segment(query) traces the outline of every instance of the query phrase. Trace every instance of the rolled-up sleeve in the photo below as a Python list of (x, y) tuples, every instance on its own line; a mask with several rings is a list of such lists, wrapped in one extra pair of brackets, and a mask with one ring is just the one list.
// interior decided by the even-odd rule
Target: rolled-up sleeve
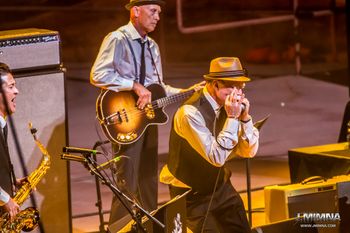
[(2, 206), (9, 202), (10, 198), (9, 194), (6, 192), (0, 187), (0, 206)]

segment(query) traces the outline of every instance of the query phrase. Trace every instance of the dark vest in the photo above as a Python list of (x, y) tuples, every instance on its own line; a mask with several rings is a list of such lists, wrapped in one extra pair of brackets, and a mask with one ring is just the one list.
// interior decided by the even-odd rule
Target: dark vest
[[(230, 176), (230, 172), (226, 169), (217, 167), (211, 164), (195, 151), (187, 141), (176, 133), (174, 129), (174, 121), (173, 124), (170, 135), (170, 140), (168, 162), (167, 164), (170, 172), (178, 179), (191, 187), (194, 192), (198, 192), (202, 194), (207, 194), (212, 193), (217, 178), (219, 173), (218, 183), (218, 187)], [(214, 136), (213, 129), (215, 118), (215, 113), (210, 104), (204, 96), (202, 91), (196, 93), (188, 100), (183, 104), (192, 105), (198, 109), (204, 118), (206, 123), (206, 126)], [(217, 120), (216, 132), (220, 132), (226, 119), (226, 116), (221, 120)]]
[(0, 185), (3, 190), (5, 190), (11, 197), (13, 194), (12, 182), (11, 175), (11, 164), (8, 149), (7, 144), (4, 139), (3, 135), (0, 127)]

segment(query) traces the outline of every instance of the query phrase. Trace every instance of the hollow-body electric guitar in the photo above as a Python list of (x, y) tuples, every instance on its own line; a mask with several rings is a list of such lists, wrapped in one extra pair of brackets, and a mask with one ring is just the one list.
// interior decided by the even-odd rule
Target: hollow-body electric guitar
[(184, 100), (191, 96), (194, 92), (194, 90), (183, 92), (167, 97), (164, 88), (158, 84), (152, 84), (146, 87), (152, 94), (152, 101), (142, 110), (137, 108), (136, 104), (138, 97), (133, 91), (125, 91), (117, 92), (109, 90), (103, 90), (98, 97), (96, 103), (96, 107), (97, 117), (106, 136), (112, 142), (120, 144), (130, 144), (137, 141), (141, 137), (148, 125), (159, 125), (167, 123), (168, 117), (164, 110), (164, 106)]

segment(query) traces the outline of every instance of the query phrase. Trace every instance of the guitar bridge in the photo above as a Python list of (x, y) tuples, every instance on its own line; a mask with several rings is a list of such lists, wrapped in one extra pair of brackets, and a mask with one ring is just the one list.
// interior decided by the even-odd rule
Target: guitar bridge
[(147, 104), (145, 108), (145, 113), (147, 118), (149, 119), (153, 119), (155, 117), (155, 113), (153, 108), (151, 104)]
[(118, 133), (117, 136), (117, 140), (121, 142), (126, 143), (130, 142), (137, 138), (137, 134), (133, 132), (128, 132), (130, 133)]

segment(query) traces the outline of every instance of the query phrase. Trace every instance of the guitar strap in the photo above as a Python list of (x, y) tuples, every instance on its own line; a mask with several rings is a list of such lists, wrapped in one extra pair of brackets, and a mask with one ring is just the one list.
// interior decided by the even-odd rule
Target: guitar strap
[(124, 36), (127, 42), (131, 52), (133, 56), (134, 64), (136, 79), (137, 82), (139, 82), (139, 78), (137, 66), (135, 55), (134, 51), (129, 40), (127, 33), (125, 30), (120, 30), (121, 32)]
[(153, 57), (150, 47), (150, 43), (148, 39), (147, 41), (147, 44), (149, 52), (151, 56), (152, 64), (154, 67), (155, 68), (158, 79), (158, 81), (160, 85), (162, 84), (158, 70)]
[[(128, 33), (124, 30), (120, 30), (121, 32), (124, 36), (127, 42), (131, 52), (133, 56), (134, 64), (135, 67), (136, 81), (139, 82), (139, 78), (137, 66), (136, 60), (135, 53), (132, 47), (128, 37)], [(157, 76), (159, 84), (162, 85), (162, 84), (159, 73), (150, 48), (150, 43), (148, 39), (147, 41), (147, 45), (149, 52), (151, 56), (152, 65), (154, 66)]]

